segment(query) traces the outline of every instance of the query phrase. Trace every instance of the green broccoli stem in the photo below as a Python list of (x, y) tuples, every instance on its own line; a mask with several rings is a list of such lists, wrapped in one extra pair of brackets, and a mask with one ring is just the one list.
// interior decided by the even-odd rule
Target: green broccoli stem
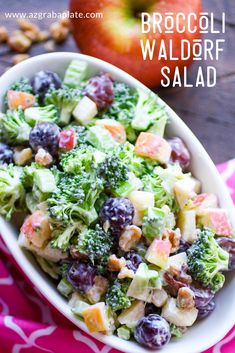
[(64, 126), (68, 124), (69, 124), (71, 116), (71, 114), (73, 110), (73, 109), (70, 108), (72, 107), (66, 106), (64, 108), (63, 106), (60, 112), (60, 114), (59, 123), (63, 126)]

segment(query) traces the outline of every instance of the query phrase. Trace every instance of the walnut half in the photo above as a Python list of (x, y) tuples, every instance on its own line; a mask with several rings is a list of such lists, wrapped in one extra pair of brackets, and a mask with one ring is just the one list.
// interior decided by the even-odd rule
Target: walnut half
[(165, 228), (162, 237), (164, 239), (168, 239), (170, 241), (171, 245), (171, 253), (172, 253), (176, 252), (179, 248), (180, 245), (181, 233), (179, 228), (175, 229), (177, 230), (172, 230)]
[(122, 268), (126, 266), (126, 262), (124, 258), (123, 257), (121, 258), (116, 258), (118, 257), (114, 254), (110, 256), (109, 255), (108, 262), (108, 269), (111, 271), (119, 272)]
[(141, 229), (138, 227), (134, 225), (130, 225), (132, 226), (128, 226), (121, 235), (119, 239), (119, 245), (122, 250), (126, 252), (130, 250), (141, 237), (142, 233)]
[(177, 306), (182, 309), (189, 310), (195, 307), (194, 294), (192, 290), (190, 288), (186, 287), (182, 287), (178, 290), (177, 301)]

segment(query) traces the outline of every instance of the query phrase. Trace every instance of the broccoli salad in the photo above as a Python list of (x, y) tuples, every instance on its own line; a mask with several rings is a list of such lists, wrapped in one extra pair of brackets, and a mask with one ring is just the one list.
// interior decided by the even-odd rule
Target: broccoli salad
[(201, 184), (189, 172), (190, 154), (184, 142), (179, 137), (164, 138), (165, 127), (169, 120), (167, 112), (154, 93), (146, 89), (135, 89), (103, 72), (89, 77), (89, 67), (85, 61), (74, 60), (68, 66), (63, 77), (52, 71), (39, 71), (30, 78), (23, 77), (8, 88), (4, 101), (4, 110), (0, 115), (0, 214), (9, 220), (19, 211), (24, 217), (18, 241), (20, 246), (32, 252), (39, 265), (54, 281), (59, 292), (68, 299), (72, 311), (77, 318), (84, 321), (90, 332), (113, 333), (126, 340), (132, 339), (151, 349), (163, 348), (172, 338), (179, 338), (197, 321), (209, 316), (216, 307), (215, 294), (224, 286), (224, 271), (235, 269), (235, 240), (233, 230), (226, 210), (219, 207), (216, 194), (201, 192)]

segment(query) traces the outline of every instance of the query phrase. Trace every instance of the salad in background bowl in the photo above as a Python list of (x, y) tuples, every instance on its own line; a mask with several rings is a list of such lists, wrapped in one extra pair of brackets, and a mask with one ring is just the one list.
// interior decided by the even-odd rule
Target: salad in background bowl
[[(201, 339), (190, 352), (197, 352), (207, 348), (222, 337), (234, 323), (231, 307), (235, 305), (231, 298), (234, 285), (231, 273), (225, 278), (224, 273), (234, 269), (234, 208), (226, 190), (213, 164), (199, 142), (184, 124), (158, 97), (129, 75), (111, 65), (94, 58), (78, 54), (56, 53), (36, 57), (13, 68), (0, 79), (2, 89), (0, 163), (0, 213), (10, 224), (2, 218), (0, 223), (2, 235), (20, 266), (50, 302), (72, 321), (106, 343), (128, 352), (144, 352), (145, 348), (160, 349), (170, 353), (178, 349), (188, 353), (192, 340)], [(23, 215), (21, 224), (17, 227), (13, 217), (19, 212)], [(222, 324), (216, 320), (222, 314), (225, 319)], [(213, 337), (208, 336), (209, 328), (213, 330)]]

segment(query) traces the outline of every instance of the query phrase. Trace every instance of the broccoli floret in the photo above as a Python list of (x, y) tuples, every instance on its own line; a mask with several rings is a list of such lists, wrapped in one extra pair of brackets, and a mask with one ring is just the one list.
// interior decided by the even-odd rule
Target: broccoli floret
[(32, 86), (27, 78), (22, 78), (17, 81), (16, 81), (11, 85), (9, 89), (11, 90), (25, 92), (32, 94), (33, 92)]
[(75, 174), (83, 172), (83, 171), (88, 172), (92, 172), (93, 169), (96, 168), (99, 163), (103, 161), (105, 157), (104, 153), (99, 151), (91, 146), (85, 147), (87, 146), (81, 146), (68, 152), (62, 155), (61, 161), (60, 163), (64, 171), (67, 173)]
[(61, 224), (56, 224), (53, 228), (52, 234), (53, 238), (50, 243), (52, 248), (58, 248), (63, 251), (69, 250), (68, 249), (70, 245), (70, 241), (73, 236), (77, 234), (81, 231), (87, 227), (81, 222), (76, 222), (76, 223), (69, 225), (65, 227)]
[(59, 124), (64, 125), (68, 124), (70, 120), (72, 112), (76, 106), (81, 97), (81, 91), (77, 89), (70, 89), (65, 87), (57, 90), (51, 90), (46, 94), (45, 99), (45, 105), (52, 104), (57, 107), (60, 111)]
[(38, 123), (45, 122), (57, 122), (58, 118), (58, 112), (54, 105), (48, 105), (44, 107), (33, 107), (25, 109), (24, 113), (26, 122), (31, 126), (33, 126)]
[(29, 141), (29, 136), (31, 128), (27, 122), (26, 122), (23, 111), (23, 110), (18, 109), (20, 110), (9, 110), (7, 111), (5, 116), (3, 116), (3, 122), (2, 120), (3, 125), (4, 133), (8, 142), (12, 143), (13, 144), (20, 143), (24, 143)]
[(118, 187), (114, 188), (112, 191), (112, 192), (115, 196), (124, 197), (128, 197), (128, 196), (132, 191), (136, 190), (141, 189), (143, 185), (142, 184), (141, 180), (134, 175), (134, 173), (130, 172), (128, 172), (127, 175), (128, 179), (119, 183)]
[(128, 171), (129, 171), (126, 165), (119, 159), (114, 156), (108, 156), (99, 166), (98, 171), (98, 175), (104, 180), (104, 184), (105, 188), (110, 189), (114, 189), (118, 188), (121, 184), (123, 182), (127, 181), (128, 179)]
[(115, 150), (114, 155), (116, 155), (129, 169), (131, 171), (138, 177), (142, 176), (146, 174), (153, 173), (153, 171), (157, 163), (149, 159), (140, 157), (136, 155), (134, 150), (134, 146), (128, 142), (126, 142), (126, 143), (120, 146)]
[(160, 208), (167, 204), (175, 213), (180, 209), (177, 203), (173, 189), (173, 187), (176, 181), (181, 179), (185, 177), (178, 165), (170, 166), (165, 169), (159, 166), (154, 169), (154, 173), (150, 174), (145, 174), (141, 179), (143, 183), (144, 189), (146, 191), (153, 192), (155, 200), (155, 206)]
[(124, 83), (114, 82), (114, 95), (113, 104), (102, 114), (101, 118), (108, 118), (114, 119), (120, 122), (125, 128), (128, 140), (132, 142), (136, 140), (137, 135), (135, 131), (131, 125), (134, 114), (135, 109), (137, 102), (138, 96), (137, 92)]
[(155, 205), (157, 207), (163, 207), (164, 205), (168, 205), (171, 208), (175, 210), (177, 208), (176, 205), (176, 201), (173, 193), (169, 193), (164, 187), (162, 179), (158, 176), (148, 175), (143, 175), (145, 176), (141, 179), (143, 183), (144, 189), (146, 191), (152, 192), (154, 193)]
[(101, 226), (97, 224), (95, 229), (86, 229), (79, 234), (77, 248), (80, 253), (88, 256), (91, 261), (95, 264), (99, 264), (101, 260), (107, 259), (111, 253), (111, 249), (113, 245), (113, 241), (111, 235), (103, 230)]
[(59, 183), (60, 179), (63, 174), (64, 173), (60, 170), (54, 165), (50, 168), (50, 170), (53, 174), (57, 185)]
[(5, 115), (4, 114), (0, 112), (0, 141), (3, 142), (4, 142), (5, 138), (4, 133), (3, 123), (3, 119)]
[(22, 210), (24, 206), (25, 193), (24, 188), (21, 182), (20, 178), (22, 171), (20, 167), (16, 167), (11, 164), (7, 166), (0, 166), (0, 214), (6, 217), (7, 221), (10, 219), (13, 212)]
[(213, 231), (208, 228), (205, 228), (199, 233), (198, 238), (187, 251), (189, 271), (194, 279), (197, 280), (205, 286), (210, 288), (216, 292), (223, 286), (225, 278), (223, 274), (218, 271), (223, 270), (228, 270), (229, 255), (226, 251), (221, 248), (215, 240)]
[(66, 224), (73, 223), (82, 220), (88, 225), (97, 219), (97, 212), (95, 211), (94, 204), (97, 199), (103, 188), (102, 181), (93, 174), (82, 173), (77, 175), (71, 176), (64, 174), (61, 175), (57, 187), (57, 191), (51, 195), (48, 200), (49, 211), (52, 218), (54, 218), (58, 221), (62, 222)]
[(155, 133), (157, 133), (163, 137), (165, 127), (167, 120), (167, 115), (163, 109), (158, 103), (156, 95), (152, 92), (148, 90), (138, 89), (138, 101), (136, 106), (134, 118), (132, 121), (132, 127), (137, 130), (144, 131), (148, 130), (151, 127)]
[(106, 304), (114, 311), (116, 311), (126, 309), (130, 307), (131, 305), (131, 301), (127, 295), (127, 288), (125, 284), (124, 285), (118, 281), (115, 281), (109, 288), (106, 295)]
[(160, 237), (163, 231), (163, 229), (165, 225), (166, 217), (166, 213), (161, 209), (153, 207), (149, 207), (145, 212), (145, 214), (143, 218), (142, 230), (145, 237), (151, 240), (152, 240), (157, 237)]
[(113, 85), (114, 93), (114, 97), (112, 105), (103, 113), (102, 117), (105, 118), (110, 118), (110, 117), (116, 120), (118, 120), (120, 112), (125, 111), (127, 111), (129, 114), (131, 116), (137, 102), (138, 95), (136, 91), (130, 88), (127, 84), (115, 81)]

